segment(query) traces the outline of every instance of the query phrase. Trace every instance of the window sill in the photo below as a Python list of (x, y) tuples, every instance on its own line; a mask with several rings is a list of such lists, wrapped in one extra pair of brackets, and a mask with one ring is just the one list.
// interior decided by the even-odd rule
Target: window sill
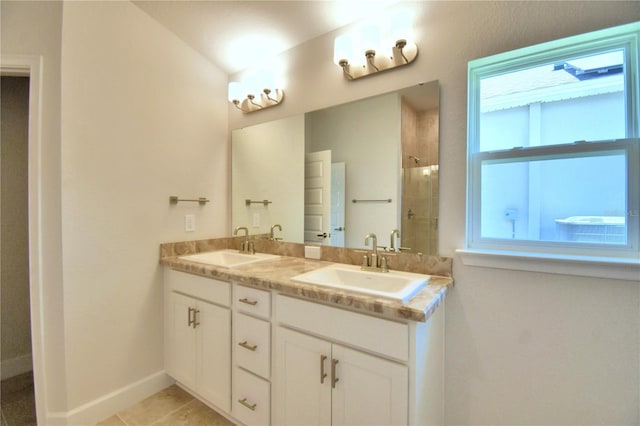
[(640, 281), (640, 259), (575, 256), (562, 255), (491, 250), (459, 249), (455, 251), (460, 257), (464, 265), (493, 268), (548, 273), (592, 277), (623, 280)]

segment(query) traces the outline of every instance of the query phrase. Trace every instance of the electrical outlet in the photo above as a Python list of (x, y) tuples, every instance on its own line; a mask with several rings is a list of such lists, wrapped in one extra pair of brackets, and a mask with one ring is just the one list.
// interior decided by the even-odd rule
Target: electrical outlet
[(260, 226), (260, 214), (258, 213), (254, 213), (253, 216), (253, 227), (256, 228)]
[(195, 231), (196, 226), (195, 223), (195, 215), (191, 214), (189, 214), (184, 216), (184, 223), (185, 231), (187, 232), (191, 232)]
[(505, 210), (504, 214), (504, 218), (508, 220), (514, 220), (518, 219), (518, 210), (514, 208), (509, 208)]

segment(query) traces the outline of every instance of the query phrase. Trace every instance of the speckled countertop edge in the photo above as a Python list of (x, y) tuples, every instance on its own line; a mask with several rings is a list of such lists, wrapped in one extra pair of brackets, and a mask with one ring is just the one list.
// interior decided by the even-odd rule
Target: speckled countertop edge
[(167, 256), (160, 259), (160, 264), (182, 271), (208, 277), (221, 279), (258, 288), (274, 290), (282, 293), (294, 295), (312, 301), (320, 302), (360, 312), (373, 314), (390, 319), (398, 319), (423, 322), (427, 320), (444, 300), (448, 287), (452, 286), (454, 280), (450, 277), (431, 275), (429, 282), (420, 292), (405, 304), (391, 300), (338, 289), (295, 282), (290, 279), (299, 274), (332, 264), (333, 262), (286, 256), (277, 259), (231, 268), (218, 267), (181, 259), (177, 256)]

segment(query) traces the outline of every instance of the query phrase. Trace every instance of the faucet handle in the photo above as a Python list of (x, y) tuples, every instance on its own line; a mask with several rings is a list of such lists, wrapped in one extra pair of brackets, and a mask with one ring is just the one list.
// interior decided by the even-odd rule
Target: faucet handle
[(386, 256), (382, 256), (381, 259), (381, 266), (382, 272), (388, 272), (389, 270), (388, 266), (387, 257)]

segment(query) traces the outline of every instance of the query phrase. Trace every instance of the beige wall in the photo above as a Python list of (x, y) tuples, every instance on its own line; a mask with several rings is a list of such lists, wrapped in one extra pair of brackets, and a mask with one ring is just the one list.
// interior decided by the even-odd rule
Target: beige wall
[(634, 282), (464, 266), (454, 252), (465, 245), (466, 120), (467, 61), (485, 56), (555, 39), (638, 20), (640, 2), (569, 2), (420, 2), (415, 17), (420, 52), (417, 61), (404, 69), (353, 82), (344, 79), (339, 68), (331, 62), (333, 39), (338, 32), (312, 40), (282, 55), (290, 70), (284, 105), (253, 115), (236, 114), (229, 105), (231, 128), (317, 109), (405, 87), (421, 81), (439, 80), (441, 85), (440, 120), (440, 254), (454, 257), (455, 288), (447, 295), (446, 330), (446, 420), (448, 424), (639, 424), (640, 386), (640, 286)]
[(29, 300), (28, 239), (27, 219), (28, 215), (27, 171), (28, 159), (28, 117), (29, 79), (24, 77), (3, 77), (0, 85), (2, 92), (0, 97), (2, 104), (1, 119), (1, 191), (1, 276), (1, 367), (3, 379), (27, 371), (31, 371), (31, 344)]
[[(162, 242), (228, 235), (228, 139), (226, 97), (226, 75), (129, 2), (65, 2), (62, 50), (62, 211), (65, 318), (68, 406), (74, 408), (163, 370), (162, 268), (158, 265), (158, 246)], [(170, 194), (185, 198), (206, 197), (211, 201), (203, 206), (193, 203), (168, 204)], [(184, 232), (184, 214), (195, 214), (196, 232)]]

